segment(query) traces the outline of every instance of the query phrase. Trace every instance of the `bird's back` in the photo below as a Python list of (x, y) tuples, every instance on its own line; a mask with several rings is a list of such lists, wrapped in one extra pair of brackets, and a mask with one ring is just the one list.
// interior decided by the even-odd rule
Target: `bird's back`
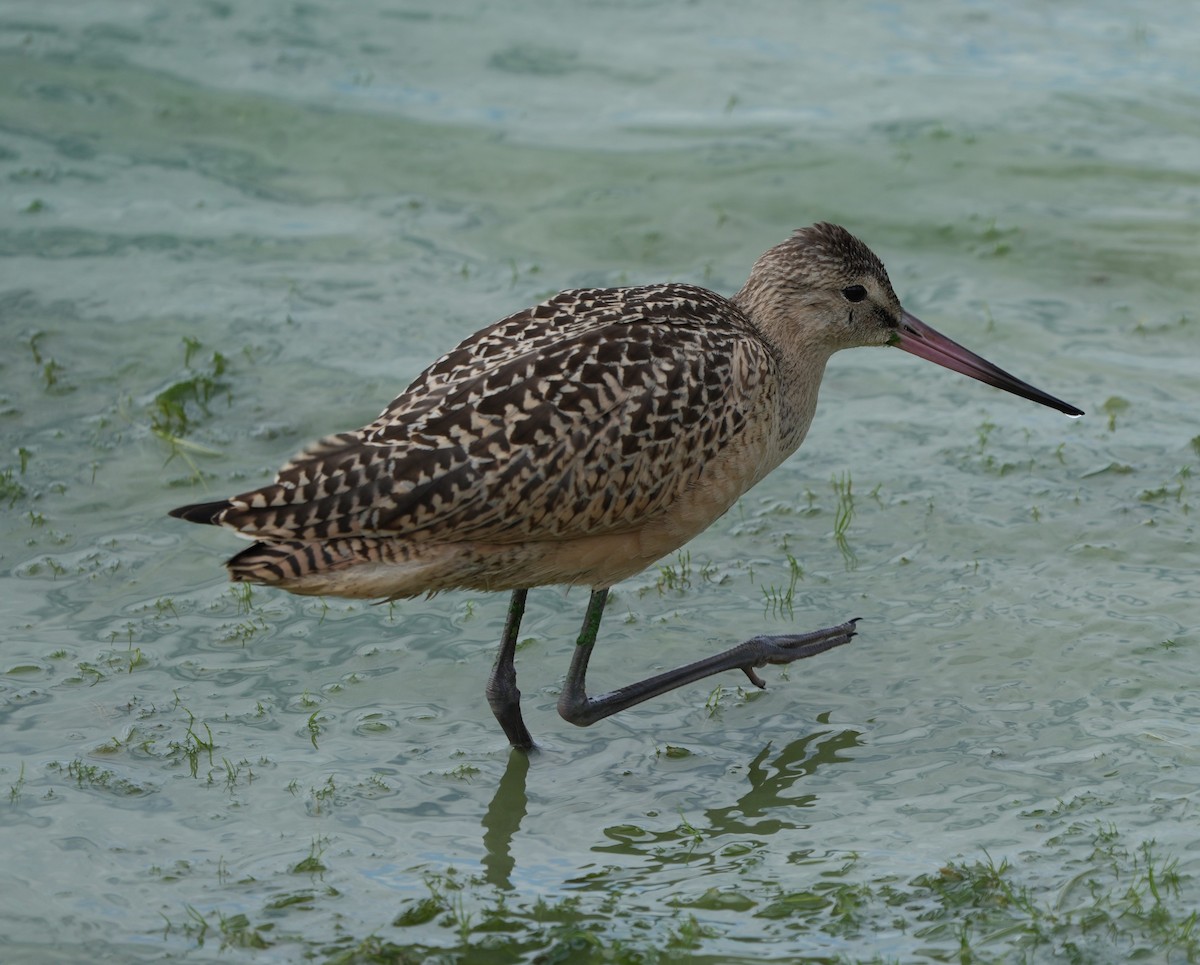
[[(431, 365), (367, 427), (323, 438), (287, 462), (272, 484), (223, 501), (179, 508), (173, 515), (232, 528), (261, 540), (258, 549), (272, 557), (299, 544), (306, 568), (349, 567), (367, 550), (446, 556), (446, 547), (487, 545), (505, 547), (560, 544), (632, 533), (681, 512), (682, 542), (710, 523), (774, 463), (775, 358), (754, 324), (729, 301), (705, 289), (683, 284), (568, 291), (479, 331)], [(720, 491), (687, 510), (688, 501), (705, 488), (706, 474), (715, 474)], [(242, 572), (241, 578), (287, 583), (256, 572)], [(573, 582), (565, 572), (540, 582)], [(348, 551), (322, 561), (331, 549)]]

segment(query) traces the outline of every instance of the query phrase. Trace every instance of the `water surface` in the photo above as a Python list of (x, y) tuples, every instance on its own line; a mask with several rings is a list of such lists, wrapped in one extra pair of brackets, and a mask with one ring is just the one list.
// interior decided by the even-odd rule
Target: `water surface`
[[(1010, 879), (1066, 922), (1085, 901), (1073, 882), (1105, 879), (1113, 853), (1197, 870), (1196, 528), (1189, 509), (1199, 449), (1196, 296), (1200, 287), (1197, 20), (1193, 5), (875, 4), (838, 7), (755, 4), (430, 5), (9, 3), (0, 17), (0, 224), (2, 353), (0, 767), (7, 886), (0, 894), (0, 927), (16, 961), (329, 958), (353, 948), (487, 949), (498, 962), (554, 954), (722, 960), (953, 958), (965, 933), (999, 961), (1128, 938), (1069, 932), (1032, 947), (957, 920), (924, 926), (935, 892), (920, 883), (953, 862), (1008, 861)], [(907, 308), (1007, 368), (1088, 411), (1076, 422), (892, 351), (846, 353), (833, 361), (806, 447), (678, 557), (615, 590), (594, 663), (593, 687), (606, 687), (716, 651), (750, 633), (864, 618), (854, 646), (771, 676), (766, 693), (695, 685), (580, 731), (553, 712), (587, 595), (547, 588), (531, 594), (519, 664), (529, 724), (544, 747), (529, 763), (509, 754), (481, 696), (506, 600), (462, 592), (388, 607), (231, 590), (219, 565), (237, 541), (165, 518), (168, 507), (254, 485), (311, 438), (368, 421), (425, 363), (475, 329), (562, 287), (681, 280), (734, 292), (757, 255), (797, 226), (826, 218), (848, 225), (881, 255)], [(1163, 907), (1179, 920), (1200, 898), (1187, 876)], [(833, 530), (849, 495), (854, 515), (841, 543)]]

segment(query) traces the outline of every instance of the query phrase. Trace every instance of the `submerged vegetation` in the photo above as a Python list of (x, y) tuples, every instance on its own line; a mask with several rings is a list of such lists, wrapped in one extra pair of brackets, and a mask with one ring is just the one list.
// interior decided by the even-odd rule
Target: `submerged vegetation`
[[(1180, 854), (1106, 822), (1104, 804), (1031, 816), (1020, 848), (1006, 854), (970, 853), (884, 875), (876, 856), (779, 850), (814, 795), (803, 794), (804, 758), (782, 777), (732, 756), (721, 779), (733, 788), (748, 775), (757, 819), (732, 841), (695, 810), (597, 830), (597, 842), (581, 844), (562, 880), (515, 883), (487, 868), (503, 855), (490, 824), (483, 872), (408, 858), (397, 868), (343, 829), (395, 818), (399, 834), (455, 807), (469, 811), (495, 776), (494, 747), (477, 754), (431, 754), (425, 735), (454, 733), (438, 694), (414, 697), (408, 674), (427, 661), (436, 665), (439, 623), (472, 637), (452, 658), (481, 683), (487, 614), (472, 601), (451, 600), (451, 612), (290, 598), (242, 584), (223, 587), (214, 553), (210, 584), (172, 597), (134, 598), (166, 542), (142, 550), (114, 537), (80, 549), (57, 529), (57, 505), (35, 494), (49, 492), (48, 445), (23, 441), (0, 474), (0, 496), (16, 533), (38, 552), (16, 567), (16, 577), (54, 597), (63, 614), (85, 610), (84, 628), (4, 667), (13, 714), (65, 706), (74, 692), (85, 710), (56, 754), (10, 756), (4, 772), (13, 816), (78, 799), (97, 807), (183, 810), (230, 829), (270, 812), (285, 845), (238, 861), (233, 846), (211, 860), (158, 843), (141, 871), (163, 885), (160, 937), (167, 955), (220, 952), (226, 960), (353, 962), (747, 962), (791, 956), (818, 962), (1002, 962), (1199, 961), (1194, 882)], [(839, 597), (842, 582), (887, 580), (913, 557), (933, 566), (922, 592), (944, 585), (951, 600), (981, 579), (979, 557), (922, 559), (921, 539), (983, 506), (954, 505), (936, 485), (912, 498), (913, 479), (854, 485), (848, 470), (824, 471), (820, 485), (737, 507), (717, 540), (664, 559), (624, 601), (642, 633), (678, 614), (700, 627), (711, 606), (748, 607), (746, 621), (809, 619), (812, 597), (855, 612), (858, 603)], [(1061, 441), (1042, 449), (1028, 434), (985, 418), (973, 437), (943, 449), (944, 462), (991, 498), (998, 474), (1017, 484), (1031, 476), (1029, 510), (1004, 521), (1018, 537), (1055, 527), (1078, 480), (1091, 480), (1087, 500), (1107, 493), (1124, 516), (1156, 525), (1163, 541), (1190, 534), (1189, 488), (1200, 445), (1193, 431), (1177, 446), (1179, 466), (1148, 471), (1140, 462), (1085, 457)], [(236, 391), (239, 374), (229, 358), (185, 338), (180, 369), (143, 400), (132, 421), (188, 460), (212, 410)], [(709, 723), (745, 738), (746, 712), (803, 731), (825, 680), (815, 667), (764, 694), (729, 681), (692, 695), (691, 727)], [(663, 766), (712, 768), (711, 747), (673, 735), (653, 756)], [(1186, 659), (1193, 643), (1186, 626), (1168, 625), (1137, 659)], [(291, 653), (309, 637), (327, 637), (342, 649), (300, 666)], [(1134, 422), (1116, 403), (1096, 434), (1123, 433)], [(1071, 549), (1085, 559), (1127, 552), (1098, 539)], [(966, 632), (940, 635), (938, 652), (959, 654)], [(552, 705), (556, 669), (532, 679)], [(971, 719), (1008, 719), (999, 698)], [(51, 373), (59, 390), (76, 371), (70, 359)], [(854, 670), (842, 676), (867, 695), (880, 695)], [(691, 793), (683, 779), (662, 791), (672, 802)], [(528, 661), (555, 642), (543, 625)], [(507, 807), (522, 814), (530, 802), (510, 789)], [(899, 659), (886, 676), (911, 684)], [(358, 629), (339, 636), (337, 624), (352, 614)], [(882, 754), (908, 755), (907, 744), (893, 744)], [(71, 597), (100, 600), (94, 612)], [(869, 599), (901, 595), (886, 586)], [(878, 628), (863, 643), (880, 647)]]
[[(1200, 961), (1198, 913), (1182, 898), (1177, 860), (1148, 840), (1128, 845), (1113, 828), (1068, 825), (1045, 852), (1016, 862), (984, 855), (951, 861), (908, 878), (868, 878), (857, 855), (807, 860), (788, 884), (758, 879), (749, 863), (736, 881), (701, 889), (684, 887), (664, 904), (624, 892), (619, 880), (600, 877), (556, 897), (524, 894), (455, 869), (412, 871), (425, 891), (402, 900), (365, 934), (343, 926), (336, 937), (315, 940), (306, 925), (314, 915), (337, 914), (341, 870), (327, 838), (312, 843), (305, 858), (277, 869), (266, 902), (256, 911), (214, 903), (204, 910), (189, 905), (164, 916), (168, 944), (216, 945), (236, 958), (236, 949), (276, 947), (289, 956), (330, 963), (467, 962), (660, 962), (689, 961), (753, 962), (786, 954), (809, 962), (1015, 962)], [(660, 853), (677, 850), (700, 861), (706, 833), (683, 818), (672, 833), (655, 835)], [(289, 878), (306, 875), (310, 886), (297, 890)], [(1065, 858), (1062, 868), (1050, 872), (1044, 865)], [(874, 948), (865, 955), (850, 948)]]
[(200, 472), (191, 458), (192, 454), (215, 455), (213, 450), (186, 438), (192, 431), (198, 421), (211, 415), (210, 403), (219, 396), (230, 398), (230, 385), (223, 379), (228, 369), (228, 359), (220, 351), (213, 351), (202, 364), (194, 365), (192, 361), (202, 348), (200, 340), (186, 335), (183, 340), (184, 350), (183, 373), (153, 395), (149, 408), (149, 424), (151, 432), (169, 446), (169, 460), (178, 457), (182, 458), (192, 471), (194, 477), (199, 478)]
[[(72, 27), (21, 27), (1, 161), (21, 219), (7, 234), (15, 272), (2, 304), (12, 343), (0, 390), (5, 639), (0, 685), (8, 886), (0, 930), (15, 959), (361, 963), (839, 962), (1076, 963), (1200, 961), (1194, 803), (1197, 696), (1185, 683), (1196, 662), (1195, 522), (1189, 492), (1200, 457), (1191, 393), (1199, 325), (1179, 309), (1195, 279), (1187, 165), (1157, 163), (1191, 101), (1156, 95), (1154, 117), (1129, 109), (1148, 165), (1104, 154), (1122, 120), (1101, 99), (1054, 96), (1064, 115), (1022, 113), (1021, 137), (1001, 129), (1013, 98), (978, 103), (983, 123), (905, 120), (905, 111), (840, 145), (835, 135), (796, 144), (742, 94), (749, 134), (714, 148), (710, 125), (674, 125), (668, 140), (617, 110), (638, 149), (548, 150), (537, 139), (388, 112), (389, 85), (356, 78), (337, 97), (370, 95), (381, 111), (316, 110), (297, 101), (332, 47), (270, 59), (278, 25), (219, 3), (205, 17), (157, 18), (148, 33), (72, 7)], [(526, 304), (548, 286), (636, 281), (701, 265), (721, 288), (779, 208), (780, 187), (812, 179), (879, 226), (879, 187), (898, 200), (880, 228), (900, 286), (967, 333), (980, 308), (1006, 365), (1081, 395), (1089, 418), (1065, 424), (889, 357), (847, 366), (825, 395), (812, 441), (706, 535), (615, 594), (637, 639), (597, 648), (606, 682), (716, 639), (733, 641), (777, 620), (808, 627), (862, 614), (861, 639), (760, 692), (730, 677), (583, 732), (548, 727), (541, 757), (510, 763), (480, 698), (503, 605), (455, 595), (376, 607), (222, 585), (228, 534), (190, 532), (161, 516), (202, 475), (217, 496), (276, 466), (293, 428), (336, 430), (345, 408), (375, 404), (494, 308)], [(252, 94), (141, 67), (137, 45), (180, 27), (200, 40), (177, 49), (242, 54), (290, 88)], [(526, 695), (550, 722), (581, 601), (539, 593), (519, 658)], [(518, 44), (489, 67), (506, 83), (640, 85), (648, 72), (556, 59)], [(1100, 50), (1105, 70), (1155, 62), (1147, 92), (1169, 71), (1116, 27)], [(290, 37), (363, 22), (288, 8)], [(1154, 216), (1163, 196), (1186, 199), (1181, 211)], [(1094, 198), (1116, 198), (1097, 229)], [(430, 18), (403, 18), (406, 37)]]
[(184, 341), (185, 351), (184, 366), (185, 374), (176, 379), (155, 394), (152, 401), (150, 425), (153, 432), (165, 441), (174, 442), (187, 434), (198, 417), (210, 415), (209, 404), (218, 394), (228, 394), (228, 386), (221, 381), (226, 371), (227, 361), (222, 353), (213, 351), (203, 366), (193, 367), (192, 358), (201, 346), (198, 340), (188, 337)]

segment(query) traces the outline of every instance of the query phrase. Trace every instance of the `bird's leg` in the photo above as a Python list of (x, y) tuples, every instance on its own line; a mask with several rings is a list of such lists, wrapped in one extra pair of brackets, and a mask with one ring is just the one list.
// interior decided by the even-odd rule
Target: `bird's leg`
[(855, 634), (855, 620), (807, 634), (760, 635), (715, 655), (663, 673), (596, 697), (587, 697), (585, 680), (588, 663), (596, 638), (608, 590), (597, 590), (592, 593), (558, 706), (560, 717), (579, 726), (586, 726), (627, 708), (684, 685), (727, 670), (742, 670), (756, 687), (764, 688), (765, 683), (755, 670), (768, 664), (787, 664), (848, 643)]
[(508, 614), (498, 654), (486, 687), (486, 697), (494, 715), (504, 731), (513, 747), (527, 751), (534, 747), (534, 742), (523, 720), (520, 708), (520, 692), (517, 686), (514, 659), (519, 628), (524, 613), (527, 594), (527, 589), (513, 590), (510, 600)]

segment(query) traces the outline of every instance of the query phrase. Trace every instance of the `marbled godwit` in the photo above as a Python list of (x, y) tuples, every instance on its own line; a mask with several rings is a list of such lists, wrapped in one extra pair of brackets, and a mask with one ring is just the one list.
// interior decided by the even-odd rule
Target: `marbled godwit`
[(825, 364), (835, 350), (888, 344), (1072, 416), (1082, 411), (1027, 384), (953, 342), (902, 309), (879, 258), (839, 225), (819, 224), (802, 230), (759, 257), (744, 288), (730, 300), (700, 287), (677, 284), (566, 291), (477, 332), (427, 369), (370, 425), (323, 438), (297, 455), (264, 487), (225, 500), (179, 507), (170, 514), (197, 523), (223, 525), (257, 541), (227, 563), (232, 580), (272, 585), (295, 593), (393, 599), (455, 588), (513, 591), (501, 645), (486, 691), (493, 712), (514, 747), (533, 747), (519, 707), (514, 655), (528, 588), (547, 584), (588, 585), (592, 594), (557, 709), (568, 722), (584, 726), (684, 684), (727, 670), (740, 669), (761, 688), (756, 668), (803, 659), (849, 642), (855, 621), (807, 634), (761, 635), (711, 657), (596, 697), (586, 694), (585, 677), (609, 588), (683, 545), (725, 513), (741, 496), (800, 446), (811, 424)]

